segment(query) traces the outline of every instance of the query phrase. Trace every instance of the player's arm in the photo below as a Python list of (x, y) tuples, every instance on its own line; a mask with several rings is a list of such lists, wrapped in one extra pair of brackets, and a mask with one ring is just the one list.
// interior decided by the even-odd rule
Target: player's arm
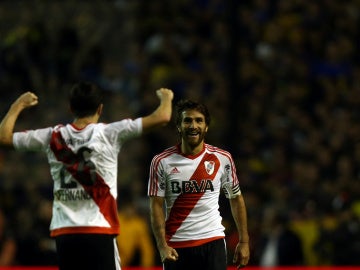
[(13, 147), (13, 132), (16, 121), (20, 113), (26, 108), (34, 106), (38, 104), (38, 97), (34, 93), (30, 92), (26, 92), (18, 97), (12, 104), (10, 108), (5, 116), (2, 120), (0, 124), (0, 145), (4, 146), (8, 146)]
[(154, 236), (157, 244), (158, 250), (160, 254), (162, 262), (169, 261), (175, 261), (178, 259), (178, 255), (175, 249), (172, 248), (167, 244), (165, 236), (165, 215), (163, 207), (164, 203), (164, 197), (150, 196), (150, 211), (151, 225)]
[(239, 237), (239, 242), (236, 247), (233, 261), (237, 266), (239, 268), (247, 265), (250, 257), (249, 244), (249, 238), (247, 226), (247, 213), (245, 204), (244, 199), (242, 195), (239, 195), (229, 199), (231, 208), (232, 215), (234, 219), (237, 229)]
[(156, 91), (156, 92), (158, 99), (159, 97), (160, 102), (159, 106), (156, 108), (154, 112), (149, 115), (142, 118), (142, 121), (143, 131), (146, 131), (154, 127), (155, 127), (167, 124), (171, 119), (172, 109), (172, 103), (173, 97), (174, 95), (172, 90), (164, 88), (162, 88)]

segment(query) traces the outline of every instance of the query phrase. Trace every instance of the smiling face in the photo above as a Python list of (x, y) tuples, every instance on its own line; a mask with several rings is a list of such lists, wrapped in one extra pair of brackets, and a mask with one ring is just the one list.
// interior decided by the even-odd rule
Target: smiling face
[(182, 144), (181, 145), (181, 149), (184, 154), (194, 155), (198, 153), (203, 149), (204, 139), (208, 129), (208, 125), (206, 124), (205, 117), (202, 113), (196, 110), (192, 109), (187, 109), (189, 110), (184, 110), (181, 114), (181, 121), (178, 126), (178, 131), (181, 137)]

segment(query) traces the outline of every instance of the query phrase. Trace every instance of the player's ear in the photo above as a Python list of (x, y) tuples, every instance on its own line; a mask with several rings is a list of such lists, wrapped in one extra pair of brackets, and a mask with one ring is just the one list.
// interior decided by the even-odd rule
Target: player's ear
[(101, 115), (103, 110), (103, 104), (101, 104), (98, 106), (97, 113), (99, 115)]

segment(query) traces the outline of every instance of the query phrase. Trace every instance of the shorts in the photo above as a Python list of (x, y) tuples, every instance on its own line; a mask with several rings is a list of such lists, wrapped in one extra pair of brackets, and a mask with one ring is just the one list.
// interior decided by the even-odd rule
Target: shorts
[(116, 242), (116, 236), (112, 235), (96, 234), (70, 234), (66, 235), (62, 235), (55, 237), (57, 251), (59, 264), (59, 270), (120, 270), (120, 259)]
[(177, 261), (173, 262), (164, 262), (164, 270), (197, 270), (201, 269), (212, 270), (227, 270), (227, 259), (225, 239), (218, 239), (199, 246), (192, 247), (186, 248), (175, 248), (179, 256)]

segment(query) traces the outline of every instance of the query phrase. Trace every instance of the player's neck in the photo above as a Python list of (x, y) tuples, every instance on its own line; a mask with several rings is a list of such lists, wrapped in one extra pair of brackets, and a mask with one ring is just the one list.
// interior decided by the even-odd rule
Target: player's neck
[(80, 118), (75, 118), (73, 122), (73, 125), (81, 129), (85, 127), (90, 124), (99, 122), (98, 121), (98, 117), (94, 116), (90, 116), (86, 117)]
[(204, 146), (204, 142), (202, 142), (196, 146), (192, 146), (183, 142), (182, 142), (181, 146), (181, 150), (182, 154), (187, 155), (189, 155), (194, 156), (198, 154), (203, 150)]
[(93, 115), (90, 115), (85, 117), (81, 117), (75, 118), (72, 124), (78, 128), (80, 129), (84, 128), (88, 125), (93, 123), (97, 123), (99, 119), (101, 114), (102, 114), (103, 104), (100, 104), (96, 111)]

